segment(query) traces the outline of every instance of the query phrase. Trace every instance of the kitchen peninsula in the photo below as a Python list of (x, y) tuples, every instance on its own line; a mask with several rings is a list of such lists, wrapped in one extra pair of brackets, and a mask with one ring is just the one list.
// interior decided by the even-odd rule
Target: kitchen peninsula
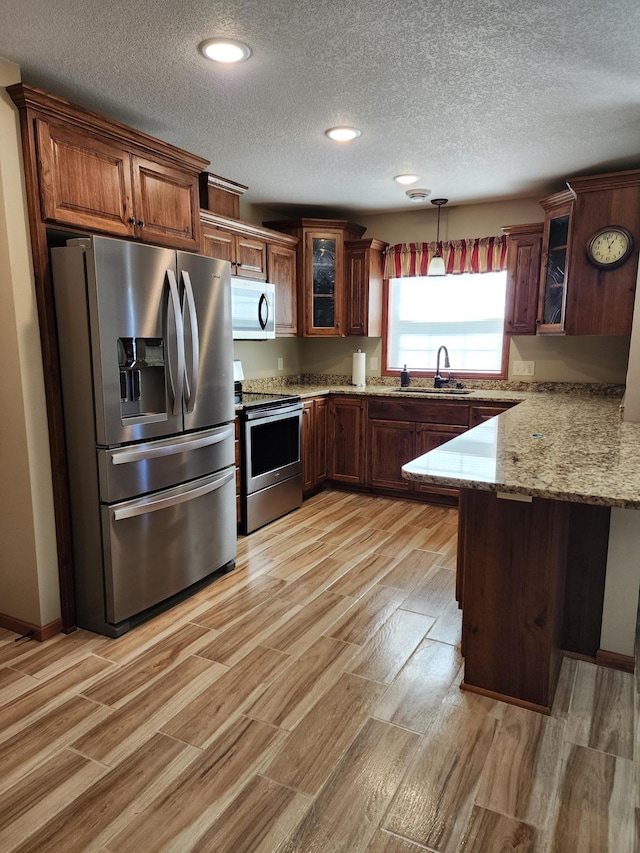
[(640, 425), (621, 422), (619, 398), (535, 393), (515, 407), (403, 466), (403, 477), (419, 482), (461, 488), (458, 566), (458, 593), (463, 612), (464, 688), (545, 712), (551, 709), (562, 650), (585, 656), (594, 655), (593, 638), (599, 635), (611, 507), (640, 509)]

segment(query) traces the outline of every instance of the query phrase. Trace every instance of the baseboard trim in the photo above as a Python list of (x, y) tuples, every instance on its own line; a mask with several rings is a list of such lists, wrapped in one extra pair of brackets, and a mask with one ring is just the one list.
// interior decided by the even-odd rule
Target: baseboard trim
[(40, 642), (49, 639), (62, 631), (62, 619), (59, 618), (43, 626), (38, 626), (16, 618), (0, 613), (0, 627), (18, 634), (22, 636), (28, 636)]
[(634, 657), (631, 655), (624, 655), (611, 651), (599, 649), (596, 655), (596, 663), (601, 666), (612, 668), (633, 674), (635, 667)]

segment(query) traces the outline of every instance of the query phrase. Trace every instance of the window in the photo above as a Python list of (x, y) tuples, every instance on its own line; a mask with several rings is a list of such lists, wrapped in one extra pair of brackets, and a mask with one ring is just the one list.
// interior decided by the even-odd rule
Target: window
[(386, 372), (391, 373), (401, 370), (405, 364), (410, 371), (434, 373), (438, 348), (442, 345), (448, 348), (452, 374), (456, 376), (502, 376), (505, 350), (504, 326), (506, 283), (506, 271), (477, 274), (461, 274), (442, 277), (415, 277), (393, 278), (389, 280), (386, 340)]

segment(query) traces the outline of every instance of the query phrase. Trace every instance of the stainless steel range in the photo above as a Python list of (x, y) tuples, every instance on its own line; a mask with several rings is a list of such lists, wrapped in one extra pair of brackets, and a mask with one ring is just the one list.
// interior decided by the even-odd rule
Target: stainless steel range
[(302, 403), (298, 395), (264, 394), (241, 392), (239, 401), (244, 406), (240, 414), (244, 476), (242, 486), (243, 520), (241, 532), (247, 534), (299, 507), (302, 501), (301, 442), (302, 416)]

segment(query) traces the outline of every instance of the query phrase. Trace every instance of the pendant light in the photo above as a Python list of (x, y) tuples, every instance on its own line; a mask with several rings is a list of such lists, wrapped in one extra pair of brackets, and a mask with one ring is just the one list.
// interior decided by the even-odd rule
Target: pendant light
[(438, 208), (437, 228), (436, 249), (435, 253), (429, 263), (427, 273), (428, 276), (444, 276), (446, 273), (444, 261), (439, 248), (440, 208), (448, 202), (448, 199), (442, 198), (437, 199), (432, 199), (430, 202)]

